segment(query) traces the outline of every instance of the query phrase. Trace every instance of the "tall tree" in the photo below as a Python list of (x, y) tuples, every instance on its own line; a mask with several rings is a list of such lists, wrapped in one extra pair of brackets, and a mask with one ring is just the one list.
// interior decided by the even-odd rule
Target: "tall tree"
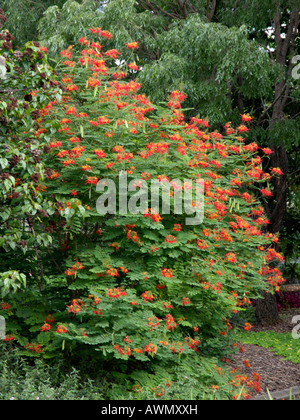
[(38, 27), (39, 31), (39, 38), (44, 45), (48, 48), (48, 54), (52, 59), (59, 57), (59, 54), (62, 50), (70, 45), (76, 44), (80, 37), (85, 36), (89, 33), (89, 28), (95, 26), (99, 26), (103, 7), (106, 3), (105, 1), (93, 0), (85, 0), (81, 2), (70, 0), (66, 0), (61, 8), (57, 4), (47, 9), (39, 23)]
[(2, 0), (2, 7), (7, 19), (6, 28), (14, 33), (15, 40), (17, 45), (22, 45), (26, 42), (36, 40), (38, 35), (37, 26), (44, 12), (51, 6), (56, 5), (60, 7), (64, 4), (66, 0)]

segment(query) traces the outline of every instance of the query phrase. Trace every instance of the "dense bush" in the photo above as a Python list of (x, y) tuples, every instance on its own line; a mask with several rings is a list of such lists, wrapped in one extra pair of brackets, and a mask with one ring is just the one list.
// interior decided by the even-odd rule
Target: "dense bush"
[(96, 387), (94, 383), (90, 380), (83, 380), (78, 371), (74, 368), (69, 372), (64, 372), (59, 364), (55, 366), (47, 366), (43, 361), (39, 360), (32, 363), (20, 356), (17, 350), (12, 348), (8, 351), (7, 346), (0, 343), (0, 356), (1, 360), (0, 369), (0, 400), (87, 400), (103, 399), (102, 389)]
[(279, 311), (283, 309), (293, 309), (300, 308), (300, 293), (298, 292), (281, 292), (276, 294), (277, 306)]
[[(25, 285), (24, 270), (28, 270), (38, 258), (40, 243), (49, 244), (51, 240), (50, 236), (41, 231), (38, 216), (44, 213), (47, 207), (44, 202), (46, 198), (42, 196), (41, 184), (45, 177), (45, 157), (50, 152), (49, 137), (41, 135), (47, 130), (55, 130), (55, 121), (47, 121), (42, 128), (37, 121), (41, 111), (50, 101), (60, 97), (60, 90), (52, 70), (47, 61), (46, 51), (38, 43), (32, 42), (27, 43), (24, 48), (13, 50), (12, 43), (14, 37), (5, 29), (0, 34), (0, 54), (1, 58), (0, 75), (0, 91), (1, 95), (0, 110), (0, 261), (1, 267), (0, 282), (4, 295)], [(31, 274), (35, 274), (31, 268)], [(32, 222), (35, 218), (34, 227)]]
[[(44, 141), (47, 153), (37, 158), (42, 161), (43, 173), (35, 177), (35, 171), (15, 182), (15, 178), (10, 180), (9, 192), (3, 189), (1, 198), (5, 203), (26, 186), (28, 177), (40, 200), (34, 195), (31, 199), (18, 195), (10, 206), (21, 206), (18, 230), (22, 226), (22, 245), (24, 255), (19, 265), (27, 283), (27, 289), (5, 297), (0, 312), (7, 320), (7, 346), (12, 341), (23, 348), (22, 354), (33, 357), (96, 361), (99, 370), (109, 370), (112, 378), (129, 390), (152, 389), (171, 383), (183, 384), (186, 379), (195, 399), (212, 392), (216, 398), (233, 396), (234, 388), (228, 376), (218, 365), (220, 358), (230, 350), (227, 335), (231, 328), (229, 317), (265, 290), (277, 290), (282, 281), (281, 273), (268, 265), (275, 259), (282, 258), (271, 245), (279, 239), (262, 229), (268, 223), (258, 197), (272, 194), (267, 185), (272, 176), (261, 169), (262, 158), (270, 153), (269, 149), (260, 150), (256, 143), (244, 142), (251, 116), (242, 115), (242, 124), (236, 129), (227, 123), (223, 133), (211, 132), (209, 122), (199, 116), (186, 122), (181, 105), (187, 97), (179, 91), (171, 92), (166, 104), (157, 107), (139, 92), (140, 85), (133, 78), (138, 70), (134, 55), (136, 43), (130, 43), (123, 47), (132, 51), (132, 63), (121, 62), (121, 52), (114, 49), (105, 51), (100, 44), (113, 35), (99, 28), (91, 28), (91, 39), (81, 38), (78, 43), (83, 47), (79, 56), (70, 48), (62, 52), (61, 79), (64, 96), (54, 98), (35, 115), (35, 129), (30, 126), (30, 133), (37, 143), (29, 142), (29, 150), (34, 160)], [(149, 199), (138, 214), (128, 214), (107, 196), (110, 213), (101, 215), (96, 208), (104, 182), (115, 181), (117, 198), (125, 193), (119, 189), (120, 172), (122, 181), (127, 177), (132, 189), (127, 192), (130, 202), (144, 203), (137, 194), (141, 186), (150, 187), (152, 180), (158, 180), (161, 186), (172, 180), (169, 193), (171, 212), (167, 215), (161, 205), (155, 210)], [(192, 205), (179, 214), (173, 211), (178, 189), (185, 194), (190, 191)], [(187, 224), (191, 209), (198, 213), (203, 209), (205, 218), (202, 224)], [(196, 192), (203, 187), (205, 192), (203, 208)], [(15, 269), (15, 261), (11, 256), (7, 263), (7, 272)], [(22, 163), (18, 161), (13, 170), (22, 172)], [(0, 140), (7, 145), (7, 132)], [(10, 248), (17, 249), (19, 238), (14, 243)], [(28, 136), (28, 129), (23, 124), (24, 136)], [(11, 252), (6, 242), (3, 249)], [(5, 233), (8, 227), (3, 223), (2, 229)], [(10, 273), (10, 285), (15, 284)], [(121, 65), (115, 67), (117, 57)]]

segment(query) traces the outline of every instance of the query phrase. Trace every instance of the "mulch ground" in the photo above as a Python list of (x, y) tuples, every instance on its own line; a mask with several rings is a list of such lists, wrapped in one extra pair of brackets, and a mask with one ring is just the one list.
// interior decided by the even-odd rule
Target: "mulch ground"
[[(253, 372), (260, 374), (260, 379), (261, 393), (253, 395), (256, 396), (266, 394), (268, 389), (271, 393), (273, 391), (280, 391), (285, 389), (289, 389), (296, 386), (300, 386), (300, 364), (296, 364), (284, 359), (280, 356), (273, 354), (272, 349), (268, 349), (255, 345), (248, 345), (242, 344), (244, 349), (244, 353), (238, 353), (232, 356), (232, 360), (230, 362), (230, 366), (237, 368), (241, 375), (246, 375), (250, 378)], [(291, 322), (292, 317), (295, 315), (295, 310), (281, 312), (280, 323), (273, 327), (264, 327), (256, 325), (251, 331), (270, 331), (270, 330), (278, 332), (291, 333), (294, 326)], [(250, 367), (246, 367), (243, 363), (244, 360), (249, 360)]]

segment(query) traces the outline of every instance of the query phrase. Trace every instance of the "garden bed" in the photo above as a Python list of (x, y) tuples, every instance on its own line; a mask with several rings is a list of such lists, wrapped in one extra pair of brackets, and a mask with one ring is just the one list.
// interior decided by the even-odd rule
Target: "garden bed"
[[(300, 394), (300, 388), (297, 390), (300, 385), (300, 363), (294, 363), (290, 360), (287, 360), (284, 356), (276, 355), (274, 349), (270, 348), (264, 348), (259, 345), (239, 343), (245, 351), (236, 353), (230, 362), (230, 366), (237, 368), (241, 375), (251, 376), (253, 372), (260, 374), (260, 383), (261, 391), (252, 398), (264, 399), (269, 391), (274, 399), (285, 399), (289, 398), (289, 392), (292, 387), (295, 396)], [(292, 309), (290, 310), (282, 311), (280, 315), (280, 323), (272, 327), (262, 327), (257, 325), (253, 328), (252, 332), (266, 332), (284, 334), (291, 333), (294, 326), (291, 321), (294, 316), (300, 313), (300, 309)], [(247, 367), (243, 361), (249, 360), (250, 367)], [(297, 351), (288, 346), (287, 350), (291, 352)], [(281, 394), (276, 393), (280, 391), (285, 391)], [(298, 352), (300, 351), (300, 344)]]

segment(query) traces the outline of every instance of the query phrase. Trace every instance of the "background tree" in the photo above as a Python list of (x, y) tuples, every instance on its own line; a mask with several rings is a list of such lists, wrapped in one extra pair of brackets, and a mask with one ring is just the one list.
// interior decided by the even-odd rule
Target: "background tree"
[(93, 0), (86, 0), (82, 2), (67, 0), (60, 9), (58, 4), (48, 8), (43, 17), (40, 21), (38, 27), (40, 34), (40, 39), (43, 44), (47, 46), (50, 58), (58, 58), (61, 51), (69, 45), (76, 44), (80, 37), (85, 36), (89, 33), (89, 27), (98, 26), (102, 11), (101, 2)]
[(14, 34), (16, 45), (22, 45), (27, 42), (37, 40), (38, 34), (37, 28), (39, 20), (41, 19), (44, 12), (51, 6), (56, 5), (60, 7), (64, 4), (66, 0), (3, 0), (1, 3), (5, 15), (7, 19), (6, 24), (7, 29)]

